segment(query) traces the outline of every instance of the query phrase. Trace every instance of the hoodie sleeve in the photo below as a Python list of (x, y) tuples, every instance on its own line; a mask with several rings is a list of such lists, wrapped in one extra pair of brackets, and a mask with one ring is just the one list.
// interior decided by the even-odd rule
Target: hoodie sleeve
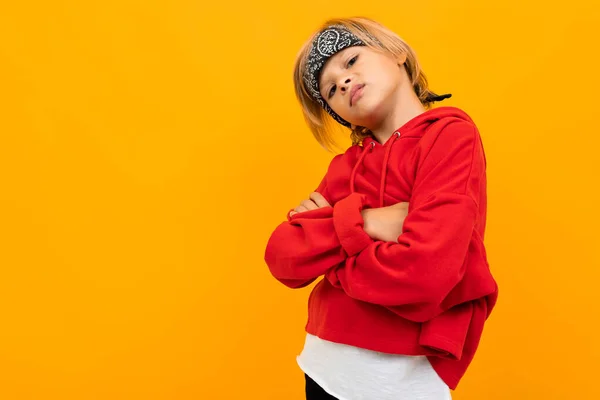
[(476, 200), (484, 187), (485, 161), (479, 135), (474, 125), (466, 122), (456, 122), (442, 129), (422, 160), (418, 169), (410, 202), (410, 210), (404, 222), (403, 231), (396, 242), (373, 241), (369, 244), (361, 239), (364, 233), (361, 212), (366, 203), (365, 196), (355, 193), (333, 210), (334, 225), (344, 250), (349, 256), (343, 264), (329, 270), (325, 276), (335, 286), (344, 290), (349, 296), (358, 300), (385, 306), (404, 318), (418, 322), (424, 322), (443, 312), (442, 301), (461, 280), (465, 272), (464, 265), (479, 212)]
[[(287, 220), (278, 225), (271, 235), (267, 243), (264, 258), (272, 275), (279, 281), (290, 288), (301, 288), (310, 284), (318, 277), (324, 275), (326, 271), (343, 263), (347, 256), (345, 250), (342, 246), (334, 225), (334, 211), (338, 204), (333, 207), (326, 207), (295, 214), (290, 217), (288, 212)], [(361, 248), (373, 241), (362, 229), (362, 224), (354, 235), (347, 242), (347, 247), (357, 246)], [(325, 177), (315, 191), (319, 192), (331, 203)], [(344, 203), (345, 199), (338, 203)]]

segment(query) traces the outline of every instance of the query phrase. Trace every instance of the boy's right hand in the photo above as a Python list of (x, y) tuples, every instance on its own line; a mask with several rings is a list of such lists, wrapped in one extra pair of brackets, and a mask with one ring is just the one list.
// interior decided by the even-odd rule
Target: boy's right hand
[(405, 202), (401, 202), (391, 206), (367, 209), (361, 211), (364, 221), (364, 230), (372, 239), (377, 240), (393, 242), (397, 242), (398, 237), (402, 234), (403, 223), (408, 213), (408, 209), (409, 203)]

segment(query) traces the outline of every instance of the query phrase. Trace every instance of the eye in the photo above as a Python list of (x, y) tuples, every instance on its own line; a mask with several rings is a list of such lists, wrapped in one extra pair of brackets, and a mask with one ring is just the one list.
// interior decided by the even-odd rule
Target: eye
[(347, 67), (351, 67), (356, 61), (358, 59), (358, 55), (357, 55), (353, 57), (348, 61), (347, 66)]
[(334, 94), (336, 89), (336, 85), (333, 85), (330, 90), (328, 94), (328, 97), (331, 98)]

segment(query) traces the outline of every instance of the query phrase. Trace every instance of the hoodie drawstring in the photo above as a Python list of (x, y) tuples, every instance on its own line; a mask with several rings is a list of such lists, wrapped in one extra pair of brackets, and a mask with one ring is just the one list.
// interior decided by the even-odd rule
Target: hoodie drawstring
[[(392, 147), (394, 143), (400, 136), (400, 132), (394, 132), (393, 136), (390, 138), (391, 142), (386, 144), (387, 148), (384, 157), (382, 166), (380, 187), (379, 196), (379, 206), (382, 207), (384, 206), (384, 200), (385, 188), (387, 172), (387, 166)], [(351, 193), (355, 193), (355, 180), (358, 168), (359, 168), (368, 152), (372, 150), (375, 146), (375, 142), (369, 142), (369, 146), (364, 148), (351, 173), (350, 180), (350, 187)]]
[(379, 200), (379, 207), (384, 207), (384, 197), (386, 180), (387, 170), (387, 166), (392, 147), (396, 139), (400, 138), (400, 132), (394, 132), (393, 137), (388, 140), (392, 140), (388, 145), (385, 154), (382, 166), (381, 177), (380, 187)]
[(350, 182), (350, 187), (351, 193), (355, 193), (355, 179), (358, 167), (360, 166), (362, 162), (368, 151), (372, 150), (374, 148), (375, 144), (374, 142), (371, 142), (369, 148), (364, 148), (362, 153), (354, 167), (351, 173)]

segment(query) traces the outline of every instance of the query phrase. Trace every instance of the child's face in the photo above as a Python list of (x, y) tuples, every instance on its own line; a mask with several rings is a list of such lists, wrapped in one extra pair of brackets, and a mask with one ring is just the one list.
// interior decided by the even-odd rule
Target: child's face
[(328, 60), (321, 73), (319, 84), (320, 92), (323, 98), (338, 115), (353, 125), (369, 127), (378, 125), (393, 110), (389, 109), (395, 103), (394, 99), (405, 77), (402, 73), (400, 66), (404, 61), (395, 59), (388, 55), (371, 49), (365, 46), (355, 46), (343, 50), (336, 54)]

